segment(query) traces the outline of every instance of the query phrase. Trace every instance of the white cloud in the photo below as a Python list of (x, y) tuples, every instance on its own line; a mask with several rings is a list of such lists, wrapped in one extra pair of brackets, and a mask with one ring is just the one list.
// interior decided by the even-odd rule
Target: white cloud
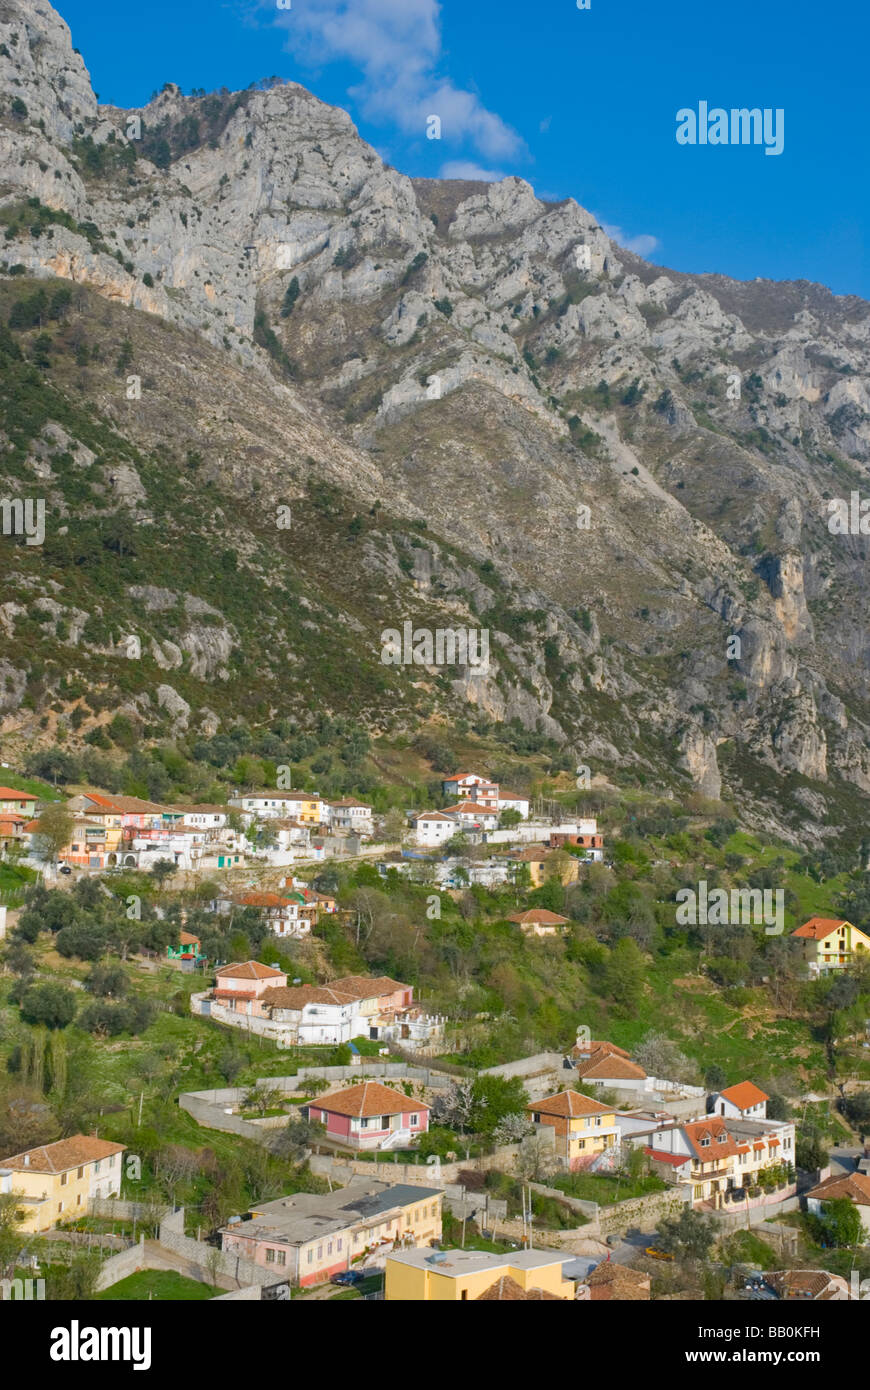
[(620, 226), (607, 223), (599, 220), (602, 229), (609, 238), (625, 249), (630, 251), (641, 257), (646, 257), (659, 247), (660, 243), (656, 236), (649, 234), (639, 234), (632, 236), (625, 232)]
[(498, 159), (525, 153), (521, 138), (498, 115), (488, 110), (473, 91), (462, 90), (436, 71), (442, 54), (439, 0), (295, 0), (292, 11), (278, 12), (277, 21), (287, 35), (287, 48), (304, 64), (314, 66), (339, 61), (350, 62), (362, 70), (363, 80), (350, 91), (367, 119), (394, 123), (406, 134), (424, 135), (428, 115), (439, 115), (442, 123), (442, 138), (450, 142), (469, 141), (486, 157)]
[(498, 182), (508, 177), (503, 171), (484, 168), (473, 161), (465, 160), (454, 160), (444, 163), (439, 172), (439, 177), (446, 179), (455, 179), (488, 182), (486, 183)]

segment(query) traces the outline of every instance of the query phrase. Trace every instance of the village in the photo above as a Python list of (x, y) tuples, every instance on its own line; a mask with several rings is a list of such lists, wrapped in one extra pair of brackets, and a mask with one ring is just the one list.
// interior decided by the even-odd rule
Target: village
[[(224, 1299), (347, 1296), (395, 1301), (483, 1300), (632, 1300), (691, 1297), (842, 1300), (866, 1296), (870, 1266), (870, 1096), (856, 1084), (841, 1115), (827, 1096), (785, 1097), (760, 1085), (758, 1074), (710, 1065), (700, 1078), (673, 1042), (651, 1033), (632, 1047), (596, 1035), (581, 1013), (560, 1045), (469, 1067), (468, 1059), (498, 1048), (499, 1017), (484, 1010), (455, 1019), (431, 986), (358, 969), (324, 971), (323, 943), (359, 942), (367, 895), (414, 894), (434, 928), (459, 906), (501, 895), (497, 913), (521, 952), (551, 953), (552, 969), (577, 939), (575, 896), (628, 860), (618, 832), (612, 853), (596, 818), (504, 790), (483, 773), (445, 775), (439, 809), (410, 809), (399, 832), (353, 796), (330, 801), (311, 791), (258, 789), (233, 793), (225, 804), (163, 805), (88, 789), (54, 801), (14, 787), (0, 787), (2, 861), (35, 877), (19, 906), (0, 905), (5, 970), (24, 1019), (39, 1017), (53, 1040), (60, 1021), (33, 1004), (46, 991), (26, 954), (49, 930), (63, 959), (93, 961), (83, 986), (106, 999), (78, 1018), (98, 1038), (150, 1029), (119, 1002), (130, 983), (100, 984), (115, 959), (177, 985), (172, 1011), (203, 1033), (159, 1102), (185, 1117), (185, 1141), (145, 1155), (147, 1200), (135, 1141), (145, 1090), (129, 1138), (110, 1138), (103, 1124), (0, 1156), (0, 1192), (19, 1203), (21, 1258), (11, 1274), (38, 1273), (59, 1239), (78, 1229), (105, 1242), (93, 1286), (110, 1299), (114, 1285), (170, 1269)], [(870, 936), (844, 918), (813, 915), (789, 931), (799, 990), (864, 979)], [(217, 1201), (196, 1157), (195, 1131), (259, 1151), (268, 1171), (245, 1203), (230, 1192)], [(194, 1054), (215, 1044), (226, 1085), (183, 1084), (203, 1068)], [(125, 906), (128, 929), (99, 914)], [(603, 950), (588, 937), (584, 958)], [(807, 1259), (828, 1246), (836, 1257)]]

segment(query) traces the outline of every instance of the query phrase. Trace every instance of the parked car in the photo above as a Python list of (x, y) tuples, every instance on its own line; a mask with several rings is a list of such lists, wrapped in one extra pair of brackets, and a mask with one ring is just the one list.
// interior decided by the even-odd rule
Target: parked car
[(72, 872), (71, 866), (67, 864), (59, 864), (58, 867), (58, 873), (66, 875), (70, 875)]
[(361, 1272), (348, 1270), (340, 1272), (332, 1277), (330, 1282), (335, 1285), (348, 1286), (352, 1287), (364, 1282), (365, 1277)]
[(674, 1257), (673, 1254), (659, 1250), (651, 1245), (645, 1249), (645, 1253), (652, 1258), (668, 1261), (673, 1261)]

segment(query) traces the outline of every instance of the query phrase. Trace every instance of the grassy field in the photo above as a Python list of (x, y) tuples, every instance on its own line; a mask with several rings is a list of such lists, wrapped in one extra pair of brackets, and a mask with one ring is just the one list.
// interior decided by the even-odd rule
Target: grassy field
[(154, 1270), (140, 1270), (97, 1295), (98, 1301), (202, 1301), (211, 1299), (223, 1292), (220, 1288), (190, 1279), (174, 1271)]

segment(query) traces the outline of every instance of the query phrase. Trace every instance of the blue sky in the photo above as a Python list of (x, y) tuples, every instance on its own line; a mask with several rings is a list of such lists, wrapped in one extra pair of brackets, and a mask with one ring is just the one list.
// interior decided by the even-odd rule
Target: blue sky
[[(365, 139), (402, 172), (420, 176), (520, 175), (545, 198), (574, 197), (617, 237), (652, 261), (684, 271), (716, 271), (738, 278), (806, 279), (869, 298), (867, 57), (870, 28), (865, 0), (737, 0), (713, 6), (698, 0), (591, 0), (590, 10), (578, 10), (576, 0), (295, 0), (286, 11), (274, 0), (152, 0), (146, 7), (106, 0), (54, 0), (84, 57), (101, 100), (125, 106), (141, 105), (167, 80), (183, 87), (238, 88), (271, 74), (301, 82), (324, 100), (347, 107)], [(784, 150), (769, 157), (761, 146), (677, 145), (676, 112), (704, 101), (711, 107), (783, 108)], [(426, 115), (441, 116), (441, 140), (426, 139)]]

